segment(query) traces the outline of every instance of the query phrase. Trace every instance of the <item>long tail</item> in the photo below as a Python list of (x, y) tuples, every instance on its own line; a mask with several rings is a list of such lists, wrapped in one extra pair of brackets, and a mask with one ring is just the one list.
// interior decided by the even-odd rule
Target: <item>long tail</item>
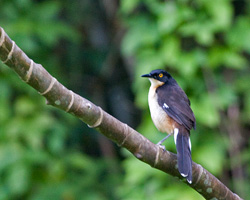
[(184, 178), (185, 176), (187, 180), (191, 185), (192, 181), (192, 167), (191, 148), (191, 144), (189, 134), (190, 136), (189, 131), (184, 128), (175, 128), (174, 131), (174, 137), (177, 150), (177, 155), (178, 169), (180, 173)]

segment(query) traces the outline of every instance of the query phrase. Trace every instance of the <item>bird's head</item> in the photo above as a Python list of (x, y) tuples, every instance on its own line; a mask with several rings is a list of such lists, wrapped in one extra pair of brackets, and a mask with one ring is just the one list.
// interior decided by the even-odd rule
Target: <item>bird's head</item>
[(168, 82), (168, 80), (172, 78), (170, 74), (169, 73), (165, 71), (160, 69), (157, 69), (152, 71), (148, 74), (145, 74), (140, 77), (145, 77), (149, 78), (149, 79), (151, 83), (151, 85), (158, 86), (163, 85), (163, 84)]

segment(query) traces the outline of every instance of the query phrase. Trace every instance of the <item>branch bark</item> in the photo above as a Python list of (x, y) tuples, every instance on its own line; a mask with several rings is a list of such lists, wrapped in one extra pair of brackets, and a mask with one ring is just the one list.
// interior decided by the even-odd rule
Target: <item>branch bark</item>
[[(91, 128), (94, 128), (117, 144), (127, 149), (138, 159), (148, 164), (152, 167), (156, 168), (171, 175), (182, 179), (182, 178), (177, 169), (177, 159), (176, 155), (168, 151), (164, 151), (156, 145), (151, 142), (142, 135), (127, 125), (121, 122), (101, 109), (101, 108), (84, 98), (67, 89), (46, 71), (41, 65), (36, 63), (27, 56), (8, 36), (0, 26), (0, 60), (16, 72), (20, 77), (24, 81), (46, 98), (48, 104), (65, 111), (77, 117), (84, 122)], [(193, 170), (193, 182), (190, 186), (203, 196), (205, 199), (236, 200), (242, 199), (231, 191), (215, 177), (200, 165), (193, 162), (192, 166)]]

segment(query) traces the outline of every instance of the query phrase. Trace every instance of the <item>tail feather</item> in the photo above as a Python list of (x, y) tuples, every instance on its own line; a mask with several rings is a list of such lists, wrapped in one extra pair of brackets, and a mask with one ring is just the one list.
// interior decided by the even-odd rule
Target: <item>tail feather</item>
[(174, 134), (177, 151), (177, 155), (178, 169), (180, 173), (184, 178), (185, 176), (187, 180), (191, 185), (192, 181), (192, 166), (191, 149), (191, 145), (189, 136), (189, 132), (185, 129), (183, 130), (175, 129)]

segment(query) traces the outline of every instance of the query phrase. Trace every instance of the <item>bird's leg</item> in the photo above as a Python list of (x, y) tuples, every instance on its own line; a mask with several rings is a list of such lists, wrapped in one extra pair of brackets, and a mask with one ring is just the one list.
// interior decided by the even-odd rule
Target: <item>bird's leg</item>
[(170, 135), (171, 134), (168, 135), (162, 139), (162, 140), (157, 143), (157, 145), (162, 145), (162, 144)]
[(165, 137), (160, 141), (155, 145), (161, 146), (160, 147), (164, 150), (166, 150), (165, 146), (161, 144), (170, 136), (170, 134)]

